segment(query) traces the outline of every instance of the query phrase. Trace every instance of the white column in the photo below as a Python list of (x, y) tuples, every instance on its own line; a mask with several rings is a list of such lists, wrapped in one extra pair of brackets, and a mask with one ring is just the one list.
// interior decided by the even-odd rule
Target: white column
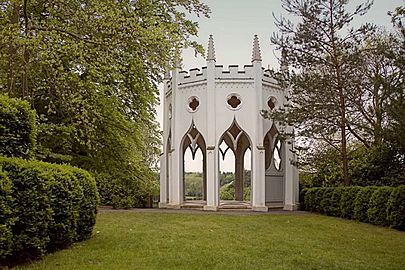
[(168, 103), (171, 101), (170, 98), (167, 98), (166, 95), (169, 89), (170, 77), (170, 71), (167, 69), (164, 75), (163, 85), (164, 83), (162, 99), (163, 105), (163, 152), (160, 158), (160, 199), (159, 208), (165, 208), (168, 200), (167, 194), (168, 192), (168, 188), (167, 183), (169, 175), (168, 174), (168, 170), (167, 157), (170, 150), (167, 146), (168, 146), (168, 139), (171, 126), (170, 125), (171, 123), (169, 117), (169, 107)]
[(178, 88), (178, 80), (180, 69), (180, 63), (177, 63), (174, 71), (172, 77), (172, 117), (171, 121), (172, 143), (172, 149), (168, 151), (170, 151), (169, 160), (170, 160), (169, 175), (169, 203), (166, 207), (175, 208), (180, 208), (182, 201), (182, 162), (181, 154), (182, 154), (180, 133), (178, 131), (179, 125), (180, 127), (181, 116), (177, 107), (176, 106), (180, 105), (179, 95), (177, 94)]
[(166, 182), (167, 184), (167, 180), (166, 157), (166, 153), (163, 153), (160, 157), (160, 197), (159, 208), (165, 208), (166, 206), (167, 198), (166, 193), (167, 195), (167, 189)]
[(290, 137), (291, 138), (287, 138), (284, 144), (285, 162), (284, 161), (285, 171), (285, 193), (284, 210), (288, 210), (290, 211), (297, 210), (298, 206), (298, 173), (297, 169), (294, 164), (295, 162), (295, 154), (293, 153), (294, 145), (294, 139)]
[(268, 208), (265, 204), (265, 169), (264, 171), (265, 163), (265, 149), (262, 147), (253, 147), (252, 156), (253, 154), (252, 175), (252, 207), (253, 211), (263, 211), (267, 212)]
[(268, 208), (265, 204), (265, 153), (263, 145), (263, 119), (260, 113), (263, 102), (263, 96), (262, 77), (263, 79), (262, 61), (258, 37), (255, 34), (253, 45), (252, 61), (254, 72), (254, 89), (256, 97), (256, 109), (255, 116), (256, 122), (255, 135), (252, 139), (252, 153), (253, 157), (252, 168), (252, 209), (255, 211), (268, 211)]
[(218, 180), (217, 154), (218, 150), (216, 145), (217, 141), (216, 136), (216, 116), (215, 83), (215, 63), (216, 65), (214, 45), (212, 34), (209, 39), (207, 54), (207, 119), (207, 156), (206, 160), (207, 164), (207, 202), (205, 206), (204, 205), (204, 210), (212, 211), (216, 211), (219, 205), (218, 191), (219, 187)]

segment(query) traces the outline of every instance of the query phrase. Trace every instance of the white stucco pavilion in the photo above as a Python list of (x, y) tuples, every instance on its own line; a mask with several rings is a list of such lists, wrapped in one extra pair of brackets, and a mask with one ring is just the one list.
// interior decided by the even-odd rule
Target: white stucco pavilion
[[(294, 137), (284, 135), (282, 140), (280, 134), (292, 134), (292, 127), (281, 126), (277, 123), (262, 117), (261, 111), (282, 108), (287, 102), (288, 91), (280, 88), (275, 79), (271, 78), (270, 71), (263, 69), (258, 37), (254, 37), (252, 63), (242, 67), (231, 65), (226, 69), (221, 65), (217, 65), (213, 39), (210, 35), (207, 53), (207, 66), (200, 69), (195, 68), (187, 72), (178, 68), (165, 75), (164, 94), (163, 153), (160, 160), (160, 208), (178, 208), (185, 207), (191, 202), (185, 201), (184, 188), (184, 153), (188, 147), (194, 155), (197, 150), (201, 148), (203, 159), (203, 200), (198, 202), (203, 210), (216, 211), (230, 203), (220, 200), (219, 161), (224, 151), (231, 150), (235, 155), (235, 195), (236, 201), (232, 202), (233, 207), (243, 205), (255, 211), (266, 211), (270, 208), (282, 208), (286, 210), (296, 210), (298, 203), (298, 174), (295, 165)], [(251, 201), (243, 202), (243, 187), (244, 175), (243, 156), (247, 149), (251, 149)], [(226, 143), (227, 149), (219, 149), (222, 141)]]

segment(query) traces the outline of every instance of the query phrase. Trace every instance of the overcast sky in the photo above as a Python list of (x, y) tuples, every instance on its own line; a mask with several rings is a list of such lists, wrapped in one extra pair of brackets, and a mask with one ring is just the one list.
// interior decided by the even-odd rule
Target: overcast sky
[[(206, 47), (210, 33), (214, 38), (217, 64), (226, 66), (231, 65), (242, 65), (250, 64), (251, 60), (253, 37), (256, 33), (259, 36), (264, 67), (278, 68), (278, 66), (275, 49), (270, 43), (270, 38), (273, 32), (277, 32), (277, 28), (275, 27), (273, 14), (278, 17), (282, 14), (287, 15), (281, 7), (281, 0), (201, 0), (210, 6), (212, 13), (209, 19), (203, 18), (196, 18), (199, 24), (199, 36), (195, 40)], [(358, 26), (366, 22), (370, 22), (391, 29), (391, 24), (390, 17), (386, 14), (397, 7), (405, 5), (405, 0), (374, 0), (374, 4), (368, 13), (364, 16), (357, 19), (353, 25)], [(195, 67), (200, 68), (206, 65), (206, 62), (202, 56), (195, 57), (193, 50), (189, 49), (184, 51), (183, 56), (183, 69), (188, 70)], [(186, 166), (186, 171), (191, 170), (199, 170), (198, 162), (193, 162), (190, 166)], [(233, 161), (231, 160), (222, 166), (226, 171), (233, 170)], [(162, 104), (157, 110), (159, 123), (162, 123)], [(350, 7), (353, 7), (365, 1), (357, 0), (350, 0)], [(161, 90), (161, 99), (162, 97), (162, 87)]]

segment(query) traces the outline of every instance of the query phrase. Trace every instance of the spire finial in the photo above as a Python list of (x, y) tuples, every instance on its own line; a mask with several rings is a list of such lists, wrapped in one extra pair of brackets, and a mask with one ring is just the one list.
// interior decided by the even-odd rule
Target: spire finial
[(253, 49), (252, 58), (252, 62), (257, 61), (262, 61), (260, 48), (258, 36), (256, 35), (254, 36)]
[(215, 55), (215, 51), (214, 44), (213, 35), (210, 35), (208, 44), (207, 61), (216, 61)]

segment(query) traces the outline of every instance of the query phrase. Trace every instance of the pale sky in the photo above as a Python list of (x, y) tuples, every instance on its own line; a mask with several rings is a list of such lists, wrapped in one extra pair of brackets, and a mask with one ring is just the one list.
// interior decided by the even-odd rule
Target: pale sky
[[(214, 37), (217, 64), (226, 66), (231, 65), (245, 65), (250, 64), (252, 51), (253, 37), (256, 33), (259, 36), (264, 67), (277, 68), (278, 64), (275, 55), (274, 47), (270, 43), (270, 38), (273, 32), (277, 32), (274, 22), (273, 12), (277, 18), (281, 14), (286, 15), (286, 12), (282, 9), (280, 0), (201, 0), (211, 8), (211, 18), (196, 18), (199, 24), (199, 34), (196, 40), (206, 48), (209, 36), (211, 33)], [(384, 26), (389, 29), (392, 28), (390, 18), (386, 13), (393, 10), (397, 7), (405, 5), (405, 0), (374, 0), (374, 4), (367, 14), (353, 22), (353, 26), (358, 26), (366, 22), (374, 23), (379, 26)], [(193, 50), (189, 49), (184, 51), (183, 56), (183, 69), (188, 70), (192, 68), (200, 68), (207, 65), (205, 60), (202, 56), (195, 57)], [(198, 161), (186, 166), (186, 171), (194, 170), (198, 171), (201, 166)], [(233, 160), (220, 164), (225, 171), (229, 171), (233, 170)], [(162, 103), (157, 109), (157, 118), (162, 127), (163, 116), (162, 115)], [(352, 0), (349, 5), (353, 7), (365, 1), (360, 0)], [(160, 88), (161, 96), (162, 101), (162, 88)]]

